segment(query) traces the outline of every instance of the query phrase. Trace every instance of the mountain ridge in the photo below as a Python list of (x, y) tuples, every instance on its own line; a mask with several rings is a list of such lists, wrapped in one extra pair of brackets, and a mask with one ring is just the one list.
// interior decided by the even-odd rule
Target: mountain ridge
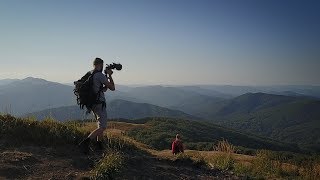
[[(202, 119), (185, 113), (181, 111), (175, 110), (170, 109), (146, 103), (139, 103), (118, 99), (107, 102), (107, 106), (108, 118), (114, 118), (135, 119), (149, 117), (179, 117), (187, 119), (195, 119), (200, 120)], [(63, 121), (73, 119), (84, 119), (93, 118), (93, 115), (85, 115), (85, 110), (82, 110), (76, 105), (70, 106), (59, 107), (51, 109), (48, 109), (36, 112), (24, 114), (22, 117), (34, 117), (39, 120), (44, 119), (47, 117), (51, 117), (58, 120)]]

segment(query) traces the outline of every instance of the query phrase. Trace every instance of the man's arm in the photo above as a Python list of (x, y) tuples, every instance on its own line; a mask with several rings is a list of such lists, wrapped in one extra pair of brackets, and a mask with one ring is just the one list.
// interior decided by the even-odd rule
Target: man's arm
[(116, 90), (115, 89), (115, 85), (113, 79), (111, 75), (110, 74), (108, 78), (109, 80), (108, 84), (107, 88), (108, 88), (112, 91)]
[(115, 86), (112, 76), (113, 72), (112, 70), (108, 70), (106, 71), (107, 75), (105, 76), (109, 76), (106, 78), (108, 79), (106, 83), (104, 83), (105, 87), (104, 90), (106, 91), (107, 89), (111, 89), (109, 90), (113, 91), (115, 90)]

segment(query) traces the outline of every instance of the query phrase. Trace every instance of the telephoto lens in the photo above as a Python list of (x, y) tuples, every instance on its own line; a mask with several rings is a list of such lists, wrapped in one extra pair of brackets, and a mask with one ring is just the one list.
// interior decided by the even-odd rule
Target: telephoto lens
[(122, 65), (120, 63), (116, 64), (118, 63), (114, 63), (112, 64), (108, 64), (106, 65), (106, 69), (115, 69), (119, 71), (122, 70)]
[(117, 70), (119, 71), (122, 70), (122, 65), (120, 64), (115, 64), (116, 71)]

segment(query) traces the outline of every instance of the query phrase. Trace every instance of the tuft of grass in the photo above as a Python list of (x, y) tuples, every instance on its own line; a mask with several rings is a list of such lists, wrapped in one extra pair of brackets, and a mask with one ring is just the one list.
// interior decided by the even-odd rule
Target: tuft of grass
[(212, 148), (216, 151), (219, 151), (220, 153), (213, 156), (209, 158), (209, 163), (211, 166), (220, 170), (228, 170), (233, 168), (235, 161), (233, 157), (233, 153), (235, 152), (235, 147), (226, 140), (223, 139), (223, 140), (217, 142), (217, 144)]
[(222, 152), (224, 153), (220, 153), (210, 158), (209, 159), (209, 165), (220, 170), (229, 170), (233, 168), (235, 161), (231, 153), (226, 153)]
[(93, 174), (92, 178), (95, 179), (102, 179), (100, 180), (109, 179), (114, 179), (118, 176), (122, 169), (124, 165), (124, 159), (123, 155), (119, 152), (110, 152), (112, 153), (108, 153), (104, 158), (99, 161), (93, 170)]
[(309, 163), (309, 164), (304, 165), (304, 166), (299, 168), (298, 172), (300, 176), (304, 177), (304, 179), (320, 179), (320, 164)]
[(234, 166), (234, 172), (238, 175), (244, 176), (243, 175), (247, 176), (251, 174), (252, 170), (252, 166), (248, 164), (246, 164), (239, 162), (235, 162), (233, 166)]
[(257, 176), (268, 177), (275, 175), (279, 175), (281, 170), (281, 165), (279, 162), (273, 161), (273, 160), (268, 157), (270, 157), (272, 152), (267, 150), (258, 150), (257, 153), (256, 157), (252, 162), (252, 173)]
[(129, 153), (139, 151), (139, 150), (135, 144), (131, 141), (123, 136), (117, 136), (113, 135), (110, 133), (109, 132), (107, 136), (105, 136), (107, 139), (107, 150), (117, 151), (125, 153)]
[(224, 140), (218, 141), (219, 142), (215, 145), (213, 146), (215, 147), (213, 147), (215, 151), (219, 151), (229, 153), (234, 153), (235, 151), (235, 146), (234, 146), (227, 141), (228, 140), (222, 139)]
[(10, 115), (0, 115), (0, 130), (1, 138), (8, 144), (17, 145), (25, 143), (35, 144), (40, 145), (54, 145), (75, 143), (79, 141), (84, 135), (84, 133), (80, 132), (76, 126), (72, 124), (65, 124), (61, 123), (49, 118), (42, 121), (36, 121), (31, 118), (16, 118)]

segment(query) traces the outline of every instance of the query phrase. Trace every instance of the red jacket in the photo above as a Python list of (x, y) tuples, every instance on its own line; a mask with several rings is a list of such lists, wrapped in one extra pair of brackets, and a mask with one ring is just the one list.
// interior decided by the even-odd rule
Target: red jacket
[(182, 141), (178, 140), (174, 140), (172, 144), (172, 152), (173, 154), (182, 153), (184, 152), (183, 144)]

